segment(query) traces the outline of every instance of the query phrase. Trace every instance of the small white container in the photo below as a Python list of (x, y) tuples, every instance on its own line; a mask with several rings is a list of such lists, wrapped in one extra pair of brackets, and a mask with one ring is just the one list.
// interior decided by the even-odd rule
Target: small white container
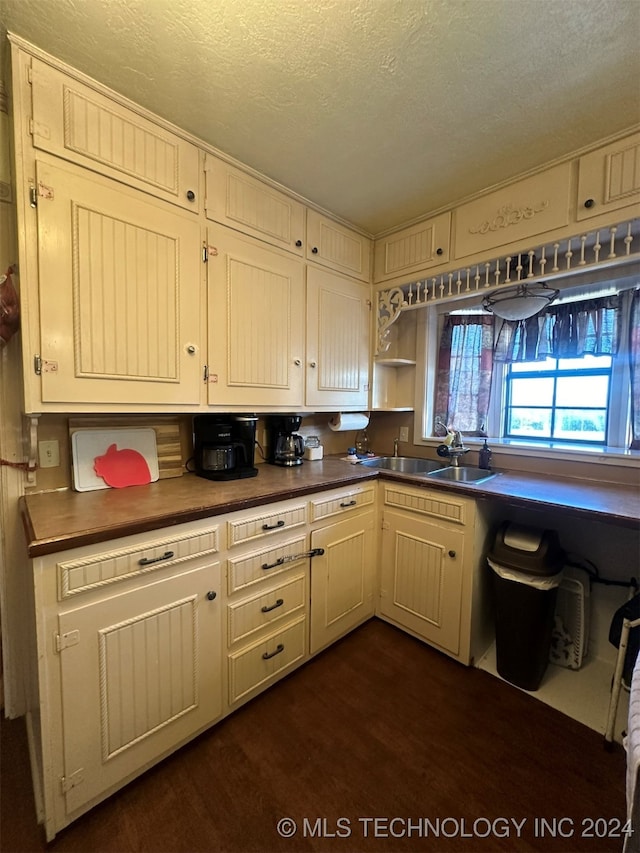
[(313, 435), (308, 437), (305, 441), (304, 459), (314, 461), (321, 460), (323, 457), (323, 448), (317, 436)]

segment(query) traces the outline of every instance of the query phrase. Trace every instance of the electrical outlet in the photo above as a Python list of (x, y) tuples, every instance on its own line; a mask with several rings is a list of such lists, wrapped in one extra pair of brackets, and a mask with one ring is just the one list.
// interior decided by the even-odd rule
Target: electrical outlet
[(409, 438), (409, 428), (407, 427), (400, 427), (399, 432), (399, 440), (402, 442), (408, 442)]
[(39, 466), (42, 468), (52, 468), (60, 466), (59, 442), (56, 440), (50, 440), (48, 441), (39, 441), (38, 445), (39, 459)]

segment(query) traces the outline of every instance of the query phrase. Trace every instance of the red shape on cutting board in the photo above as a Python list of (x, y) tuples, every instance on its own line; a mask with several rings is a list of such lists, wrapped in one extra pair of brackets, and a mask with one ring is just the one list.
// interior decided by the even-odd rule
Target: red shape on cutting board
[(147, 462), (141, 453), (132, 449), (126, 449), (118, 450), (116, 444), (111, 444), (105, 454), (94, 459), (94, 469), (97, 475), (103, 478), (107, 485), (116, 488), (121, 488), (134, 485), (143, 485), (151, 482), (151, 474)]

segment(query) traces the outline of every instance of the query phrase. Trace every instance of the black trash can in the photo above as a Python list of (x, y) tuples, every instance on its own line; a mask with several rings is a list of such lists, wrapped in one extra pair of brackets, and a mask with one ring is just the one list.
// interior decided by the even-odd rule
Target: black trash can
[(564, 556), (555, 531), (541, 530), (504, 522), (498, 530), (487, 560), (493, 571), (497, 671), (502, 678), (527, 691), (538, 690), (547, 666), (550, 649), (558, 587), (561, 580)]

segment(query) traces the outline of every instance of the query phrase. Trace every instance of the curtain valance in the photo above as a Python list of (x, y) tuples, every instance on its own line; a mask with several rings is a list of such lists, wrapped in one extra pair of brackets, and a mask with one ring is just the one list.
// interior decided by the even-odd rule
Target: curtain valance
[(621, 295), (614, 295), (599, 298), (583, 300), (550, 306), (541, 313), (526, 320), (512, 321), (495, 319), (498, 324), (493, 358), (498, 362), (543, 361), (548, 357), (557, 358), (579, 358), (585, 355), (616, 355), (621, 333)]

